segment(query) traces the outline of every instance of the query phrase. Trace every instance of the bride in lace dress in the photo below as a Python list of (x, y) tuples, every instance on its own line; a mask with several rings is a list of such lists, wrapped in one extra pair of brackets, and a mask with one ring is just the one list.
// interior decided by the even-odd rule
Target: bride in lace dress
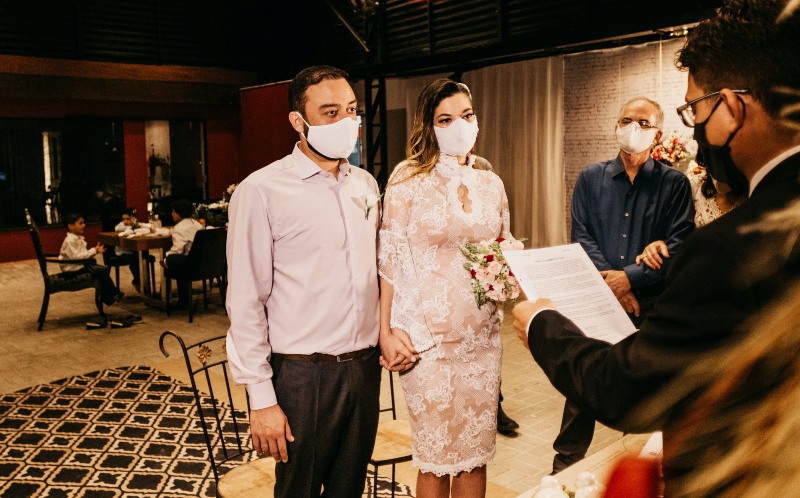
[(499, 332), (503, 311), (491, 302), (477, 308), (460, 246), (467, 242), (477, 242), (498, 237), (510, 238), (508, 203), (502, 181), (492, 172), (473, 169), (474, 156), (470, 156), (478, 130), (469, 90), (464, 85), (443, 78), (430, 84), (419, 97), (414, 124), (407, 151), (408, 159), (395, 168), (386, 190), (379, 246), (379, 271), (381, 278), (381, 363), (387, 368), (402, 372), (400, 376), (409, 411), (413, 442), (413, 462), (418, 468), (417, 497), (449, 497), (460, 497), (485, 496), (486, 464), (494, 455), (501, 358), (501, 340)]

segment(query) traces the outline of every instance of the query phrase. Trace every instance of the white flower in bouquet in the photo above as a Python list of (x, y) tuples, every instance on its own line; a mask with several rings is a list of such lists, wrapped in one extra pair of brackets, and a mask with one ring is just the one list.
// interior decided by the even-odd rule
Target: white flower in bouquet
[(503, 255), (503, 250), (517, 250), (525, 248), (521, 240), (498, 238), (479, 242), (478, 244), (467, 243), (460, 248), (462, 253), (467, 259), (463, 266), (470, 274), (472, 281), (472, 287), (477, 307), (481, 307), (487, 302), (499, 303), (508, 300), (514, 300), (520, 295), (520, 286)]

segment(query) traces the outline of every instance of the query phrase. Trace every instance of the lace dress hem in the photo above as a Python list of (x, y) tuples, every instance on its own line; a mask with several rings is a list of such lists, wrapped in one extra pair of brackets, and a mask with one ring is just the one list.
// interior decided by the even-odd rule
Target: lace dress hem
[(423, 462), (414, 456), (412, 460), (413, 465), (417, 467), (421, 472), (434, 474), (438, 477), (442, 477), (446, 475), (454, 476), (462, 472), (470, 472), (475, 469), (484, 466), (494, 458), (496, 449), (494, 447), (489, 453), (478, 455), (470, 459), (458, 463), (447, 465), (443, 465), (432, 463)]

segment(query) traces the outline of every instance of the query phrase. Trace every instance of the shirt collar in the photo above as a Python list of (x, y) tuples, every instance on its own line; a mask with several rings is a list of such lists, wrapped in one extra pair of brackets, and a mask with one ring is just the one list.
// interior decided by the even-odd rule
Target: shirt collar
[(435, 168), (443, 175), (448, 178), (463, 177), (469, 174), (469, 172), (474, 171), (473, 167), (475, 162), (475, 156), (471, 154), (467, 157), (466, 165), (463, 166), (459, 164), (456, 157), (442, 153), (441, 152)]
[[(300, 178), (304, 180), (324, 171), (306, 155), (302, 151), (299, 146), (299, 142), (297, 142), (291, 155), (297, 172)], [(346, 159), (341, 159), (339, 163), (339, 172), (345, 176), (349, 175), (351, 166)]]
[[(638, 177), (649, 178), (652, 176), (655, 165), (652, 157), (648, 157), (644, 164), (643, 164), (634, 178), (634, 182)], [(620, 155), (618, 155), (612, 163), (611, 168), (612, 177), (615, 177), (621, 174), (625, 174), (627, 180), (627, 173), (626, 171)]]
[(753, 192), (757, 186), (766, 176), (770, 172), (781, 163), (789, 157), (800, 152), (800, 144), (783, 152), (768, 162), (760, 169), (756, 172), (750, 182), (749, 189), (749, 196), (752, 196)]

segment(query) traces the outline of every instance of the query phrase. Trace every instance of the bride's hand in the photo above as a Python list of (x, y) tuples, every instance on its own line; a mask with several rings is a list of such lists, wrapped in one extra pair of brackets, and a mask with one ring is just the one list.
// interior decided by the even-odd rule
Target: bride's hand
[(388, 331), (381, 330), (379, 346), (380, 344), (381, 354), (380, 362), (383, 367), (391, 371), (404, 371), (410, 369), (418, 359), (416, 350), (415, 350), (408, 334), (402, 329), (393, 328)]

